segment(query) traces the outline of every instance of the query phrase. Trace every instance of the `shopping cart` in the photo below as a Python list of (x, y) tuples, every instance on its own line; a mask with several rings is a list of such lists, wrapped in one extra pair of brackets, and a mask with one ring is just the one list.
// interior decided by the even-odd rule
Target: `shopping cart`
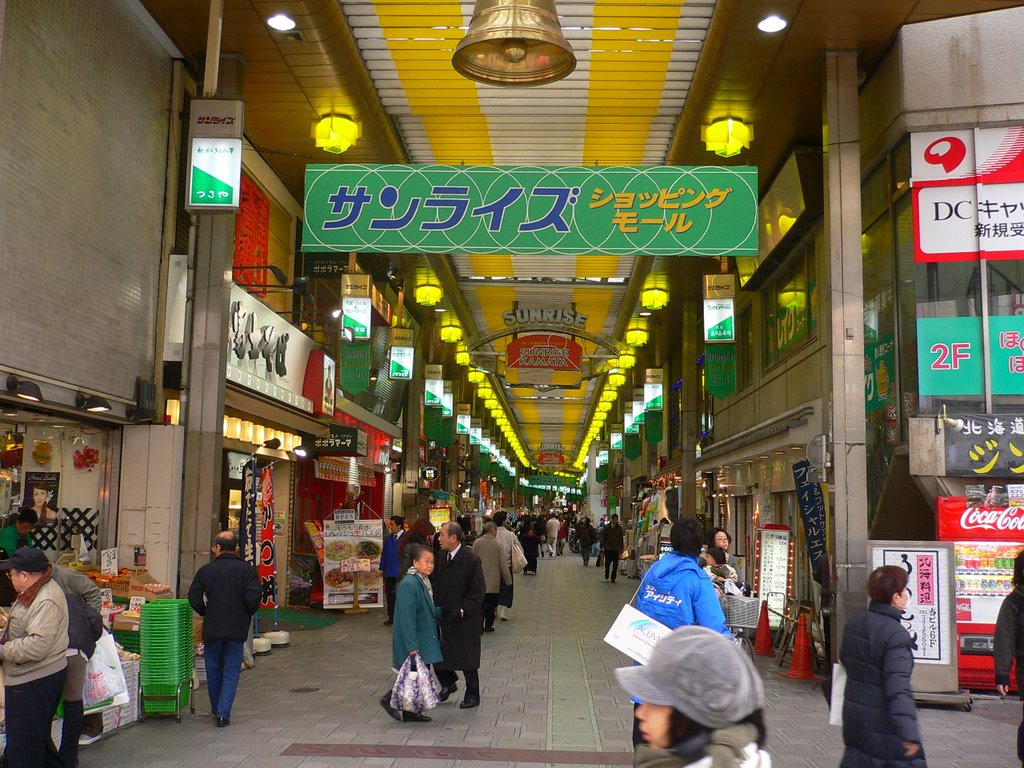
[(721, 601), (726, 625), (732, 633), (738, 645), (748, 653), (753, 660), (754, 648), (752, 638), (756, 631), (760, 610), (760, 599), (756, 597), (745, 597), (737, 595), (723, 595)]

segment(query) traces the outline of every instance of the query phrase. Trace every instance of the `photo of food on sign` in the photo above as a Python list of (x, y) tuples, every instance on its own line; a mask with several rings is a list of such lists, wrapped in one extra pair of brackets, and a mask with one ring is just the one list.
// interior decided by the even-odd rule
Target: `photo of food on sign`
[(324, 576), (324, 583), (335, 589), (344, 590), (351, 590), (353, 582), (353, 572), (344, 571), (340, 568), (334, 568), (326, 572)]
[(369, 559), (373, 560), (379, 558), (382, 552), (381, 544), (375, 541), (369, 540), (361, 540), (355, 546), (355, 556), (361, 559)]
[(356, 557), (356, 543), (349, 540), (342, 539), (329, 541), (325, 547), (325, 560), (338, 562)]

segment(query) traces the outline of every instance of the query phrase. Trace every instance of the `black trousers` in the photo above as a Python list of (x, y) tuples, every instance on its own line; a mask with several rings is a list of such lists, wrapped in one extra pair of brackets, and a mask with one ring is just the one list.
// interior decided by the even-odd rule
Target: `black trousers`
[[(479, 698), (479, 676), (477, 668), (472, 670), (461, 670), (465, 678), (466, 691), (464, 696), (469, 697)], [(455, 670), (440, 670), (435, 668), (435, 673), (440, 684), (444, 687), (448, 687), (456, 685), (458, 678)]]
[(5, 686), (6, 726), (7, 746), (0, 764), (5, 768), (64, 768), (64, 764), (52, 740), (50, 730), (52, 721), (65, 686), (66, 673), (65, 669), (48, 676), (31, 682), (14, 686)]
[(493, 627), (495, 619), (495, 614), (499, 601), (500, 593), (485, 593), (483, 606), (484, 610), (484, 627)]
[(605, 579), (610, 578), (613, 583), (616, 579), (618, 568), (618, 562), (620, 551), (616, 550), (605, 549), (604, 552)]
[(397, 577), (384, 577), (384, 591), (386, 603), (387, 615), (389, 620), (393, 620), (394, 615), (396, 595)]

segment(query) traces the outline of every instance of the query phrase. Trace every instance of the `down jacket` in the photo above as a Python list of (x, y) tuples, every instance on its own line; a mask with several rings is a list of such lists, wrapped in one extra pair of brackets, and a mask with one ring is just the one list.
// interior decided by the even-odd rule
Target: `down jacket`
[(901, 612), (890, 605), (872, 601), (867, 611), (852, 618), (846, 626), (839, 656), (847, 674), (843, 712), (843, 736), (846, 747), (840, 768), (875, 768), (889, 766), (912, 768), (925, 768), (926, 764), (923, 747), (911, 759), (905, 756), (904, 742), (922, 744), (910, 682), (914, 664), (911, 637), (901, 623)]
[(1010, 685), (1010, 672), (1016, 659), (1016, 680), (1020, 697), (1024, 700), (1024, 630), (1024, 586), (1017, 586), (1004, 600), (999, 611), (994, 634), (995, 684)]
[(68, 612), (67, 601), (61, 588), (51, 579), (42, 585), (31, 604), (27, 607), (17, 599), (9, 612), (8, 624), (2, 649), (4, 678), (4, 685), (11, 687), (23, 685), (59, 672), (67, 667), (66, 654), (68, 646)]

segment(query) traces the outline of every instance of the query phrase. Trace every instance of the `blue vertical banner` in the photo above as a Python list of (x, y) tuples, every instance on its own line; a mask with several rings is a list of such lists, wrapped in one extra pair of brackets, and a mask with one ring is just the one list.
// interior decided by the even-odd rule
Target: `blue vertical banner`
[(826, 551), (826, 504), (821, 485), (813, 479), (812, 466), (808, 460), (803, 459), (793, 463), (793, 470), (796, 493), (807, 541), (811, 573), (815, 571), (819, 561)]

